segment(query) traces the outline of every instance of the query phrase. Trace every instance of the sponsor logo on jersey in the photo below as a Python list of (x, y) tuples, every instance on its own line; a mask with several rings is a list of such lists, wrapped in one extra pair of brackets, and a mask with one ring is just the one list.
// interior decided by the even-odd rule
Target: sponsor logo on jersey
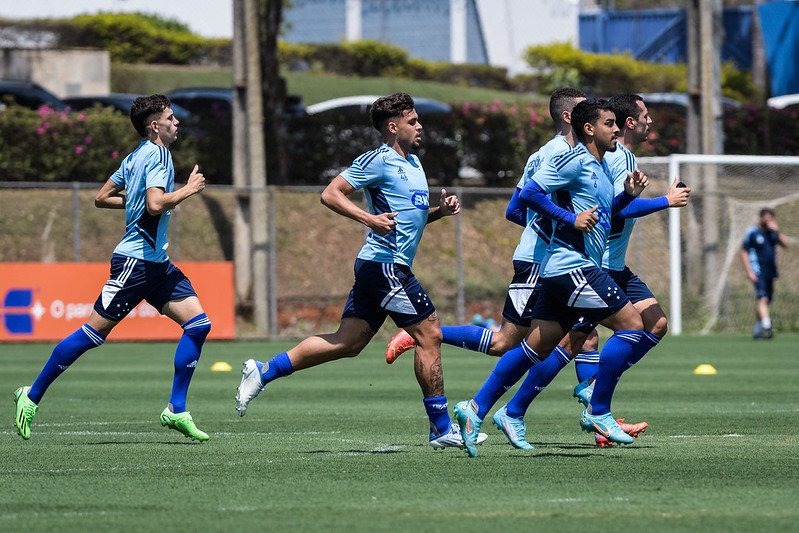
[(429, 196), (428, 191), (424, 190), (411, 190), (411, 202), (416, 208), (421, 209), (429, 209)]

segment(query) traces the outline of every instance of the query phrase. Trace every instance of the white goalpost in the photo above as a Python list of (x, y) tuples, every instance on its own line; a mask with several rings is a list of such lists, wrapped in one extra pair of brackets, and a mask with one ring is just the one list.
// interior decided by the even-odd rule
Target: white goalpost
[[(775, 209), (782, 232), (791, 237), (799, 226), (799, 209), (793, 209), (793, 204), (799, 205), (799, 156), (764, 156), (679, 154), (668, 157), (668, 180), (676, 177), (692, 187), (692, 196), (683, 218), (683, 209), (668, 209), (670, 333), (679, 336), (684, 328), (685, 295), (690, 297), (692, 331), (706, 333), (717, 329), (738, 330), (747, 323), (749, 313), (754, 313), (754, 302), (748, 282), (740, 274), (739, 256), (743, 237), (747, 228), (756, 224), (758, 210), (765, 207)], [(795, 250), (778, 251), (778, 264), (782, 265), (781, 276), (789, 281), (778, 284), (776, 301), (780, 301), (781, 290), (787, 294), (783, 306), (794, 306), (798, 301), (794, 256)], [(796, 309), (790, 309), (791, 316), (784, 317), (783, 324), (792, 327)], [(641, 167), (647, 162), (647, 158), (640, 158)]]

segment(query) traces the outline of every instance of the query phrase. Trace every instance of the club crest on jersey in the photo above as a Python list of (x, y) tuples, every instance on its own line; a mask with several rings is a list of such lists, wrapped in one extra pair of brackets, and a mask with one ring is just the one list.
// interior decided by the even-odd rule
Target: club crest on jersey
[(427, 190), (411, 190), (411, 202), (416, 208), (421, 209), (429, 209), (429, 195)]

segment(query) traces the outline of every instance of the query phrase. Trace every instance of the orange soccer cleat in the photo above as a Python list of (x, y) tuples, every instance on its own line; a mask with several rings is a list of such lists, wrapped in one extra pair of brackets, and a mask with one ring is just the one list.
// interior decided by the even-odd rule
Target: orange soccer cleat
[(415, 346), (415, 341), (404, 329), (400, 329), (396, 335), (391, 340), (388, 344), (386, 353), (385, 354), (387, 364), (391, 364), (403, 353), (411, 349)]
[[(622, 430), (629, 435), (635, 438), (637, 438), (642, 432), (643, 434), (648, 426), (647, 422), (643, 422), (635, 424), (628, 424), (624, 423), (625, 418), (621, 418), (616, 420)], [(613, 443), (603, 436), (601, 434), (595, 433), (595, 442), (598, 447), (611, 447)]]
[(634, 424), (628, 424), (624, 423), (625, 418), (621, 418), (616, 420), (623, 431), (632, 437), (637, 438), (640, 433), (644, 433), (648, 426), (647, 422), (643, 422)]

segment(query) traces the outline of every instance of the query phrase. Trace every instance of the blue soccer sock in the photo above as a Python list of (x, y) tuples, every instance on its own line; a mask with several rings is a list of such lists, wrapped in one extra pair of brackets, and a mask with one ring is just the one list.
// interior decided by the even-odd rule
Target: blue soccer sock
[(206, 314), (202, 313), (182, 324), (184, 332), (177, 346), (174, 359), (174, 375), (172, 389), (169, 402), (174, 413), (180, 413), (185, 411), (186, 398), (189, 385), (201, 354), (202, 347), (211, 328), (211, 323)]
[(452, 423), (448, 413), (447, 397), (443, 396), (436, 397), (424, 398), (423, 401), (430, 423), (431, 432), (436, 435), (440, 435), (449, 431)]
[(474, 325), (465, 325), (461, 326), (441, 326), (443, 342), (450, 345), (484, 353), (488, 353), (493, 335), (493, 332), (489, 329)]
[(539, 357), (524, 341), (504, 354), (497, 363), (486, 381), (473, 399), (477, 407), (477, 414), (480, 419), (484, 419), (497, 400), (509, 389), (535, 364), (541, 362)]
[(575, 364), (575, 369), (578, 382), (582, 382), (590, 378), (595, 377), (598, 368), (600, 357), (599, 350), (581, 352), (574, 358)]
[(661, 339), (660, 337), (648, 331), (643, 331), (643, 335), (641, 339), (641, 347), (635, 351), (628, 361), (627, 364), (627, 369), (631, 368), (635, 364), (641, 360), (651, 349), (657, 346)]
[(517, 392), (510, 400), (507, 405), (506, 413), (513, 418), (523, 417), (532, 402), (537, 396), (571, 360), (571, 356), (561, 347), (557, 346), (549, 356), (543, 361), (533, 366)]
[(600, 359), (590, 406), (592, 415), (602, 415), (610, 412), (610, 405), (615, 388), (621, 375), (627, 368), (627, 362), (645, 347), (641, 341), (643, 331), (628, 330), (616, 331), (605, 344), (601, 350)]
[(89, 349), (102, 345), (106, 338), (87, 324), (83, 326), (57, 344), (47, 362), (28, 392), (28, 396), (34, 403), (38, 404), (49, 386), (56, 379), (85, 352)]
[(273, 357), (270, 361), (265, 364), (256, 362), (264, 385), (278, 378), (287, 376), (293, 373), (294, 370), (286, 351)]

